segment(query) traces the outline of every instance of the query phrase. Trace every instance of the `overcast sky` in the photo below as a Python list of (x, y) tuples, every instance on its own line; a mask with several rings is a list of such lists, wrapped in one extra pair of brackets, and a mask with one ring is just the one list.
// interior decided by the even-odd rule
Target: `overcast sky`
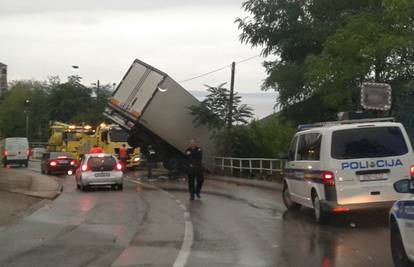
[[(65, 82), (67, 75), (76, 74), (82, 76), (85, 86), (99, 79), (103, 83), (118, 83), (135, 58), (142, 60), (162, 70), (178, 81), (182, 81), (240, 60), (259, 55), (260, 49), (239, 43), (240, 32), (234, 22), (235, 18), (245, 16), (241, 9), (242, 0), (176, 0), (172, 1), (150, 0), (74, 0), (67, 1), (53, 0), (0, 0), (0, 61), (8, 65), (9, 80), (24, 79), (45, 80), (48, 76), (57, 75)], [(236, 66), (236, 90), (240, 92), (260, 92), (260, 87), (266, 75), (262, 66), (263, 58), (259, 57)], [(230, 80), (230, 68), (221, 71), (205, 77), (182, 83), (187, 90), (204, 90), (203, 84), (217, 85)], [(79, 65), (79, 70), (72, 69), (71, 65)]]

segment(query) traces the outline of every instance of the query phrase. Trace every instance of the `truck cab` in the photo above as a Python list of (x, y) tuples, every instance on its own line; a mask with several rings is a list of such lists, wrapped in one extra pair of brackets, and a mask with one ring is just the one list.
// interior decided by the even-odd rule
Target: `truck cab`
[(128, 152), (129, 157), (127, 161), (127, 168), (133, 168), (138, 166), (141, 162), (140, 149), (139, 147), (133, 148), (128, 143), (129, 133), (117, 125), (113, 124), (109, 124), (101, 123), (97, 128), (95, 133), (96, 137), (96, 144), (103, 149), (105, 153), (111, 154), (119, 158), (119, 151), (123, 144), (127, 146)]

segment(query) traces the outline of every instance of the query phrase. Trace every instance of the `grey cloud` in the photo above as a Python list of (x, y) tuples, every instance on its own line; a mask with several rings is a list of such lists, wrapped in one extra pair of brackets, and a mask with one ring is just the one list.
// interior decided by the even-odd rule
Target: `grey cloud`
[(65, 1), (57, 0), (7, 0), (0, 0), (0, 14), (25, 14), (51, 12), (97, 10), (108, 10), (112, 9), (125, 10), (157, 9), (164, 8), (182, 6), (208, 6), (212, 5), (216, 6), (225, 5), (237, 5), (241, 6), (243, 0), (175, 0), (171, 1), (155, 0), (80, 0), (69, 0)]

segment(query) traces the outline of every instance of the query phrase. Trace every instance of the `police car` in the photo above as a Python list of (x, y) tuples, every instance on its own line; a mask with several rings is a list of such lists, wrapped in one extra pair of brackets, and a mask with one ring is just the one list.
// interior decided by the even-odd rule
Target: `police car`
[(410, 194), (395, 203), (390, 212), (390, 221), (389, 225), (390, 227), (391, 245), (392, 257), (396, 267), (405, 267), (414, 266), (414, 180), (403, 179), (397, 182), (394, 185), (395, 190), (399, 193), (408, 193)]
[(303, 206), (313, 208), (315, 216), (317, 222), (322, 222), (331, 214), (370, 209), (389, 209), (396, 200), (400, 197), (393, 187), (394, 182), (403, 179), (409, 179), (414, 172), (414, 156), (409, 139), (402, 124), (394, 122), (392, 118), (382, 118), (384, 119), (355, 120), (321, 123), (310, 125), (296, 133), (291, 142), (285, 172), (283, 192), (283, 200), (287, 209), (297, 209)]

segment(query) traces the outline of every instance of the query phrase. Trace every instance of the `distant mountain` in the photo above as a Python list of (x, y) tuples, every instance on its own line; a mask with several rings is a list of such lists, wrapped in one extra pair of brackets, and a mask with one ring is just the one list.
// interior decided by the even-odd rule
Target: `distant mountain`
[[(246, 104), (253, 108), (254, 115), (256, 119), (261, 119), (274, 113), (274, 108), (276, 101), (276, 93), (264, 92), (238, 92), (242, 99), (242, 103)], [(201, 91), (190, 91), (190, 93), (194, 95), (197, 99), (202, 100), (207, 96), (207, 92)]]

